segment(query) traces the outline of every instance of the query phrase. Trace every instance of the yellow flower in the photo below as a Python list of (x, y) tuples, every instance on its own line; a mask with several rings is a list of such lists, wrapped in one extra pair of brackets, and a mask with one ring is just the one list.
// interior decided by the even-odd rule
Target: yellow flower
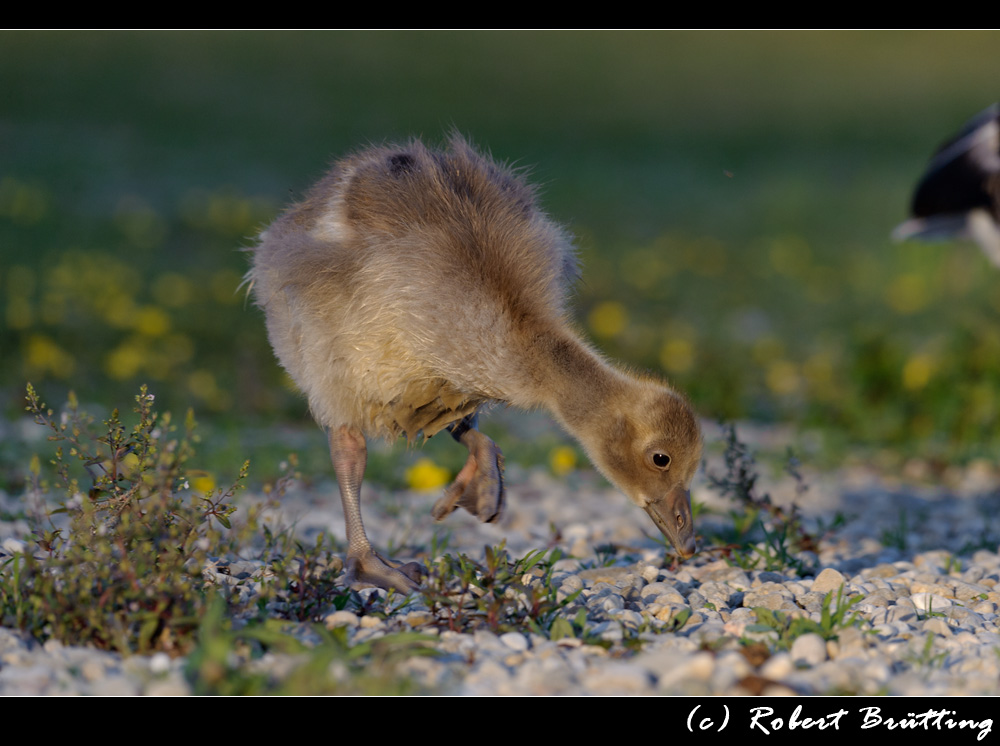
[(28, 337), (25, 359), (26, 366), (29, 376), (35, 376), (49, 374), (62, 379), (68, 378), (73, 373), (75, 366), (75, 361), (72, 355), (63, 349), (52, 340), (44, 335), (35, 334)]
[(909, 390), (914, 391), (924, 388), (930, 380), (934, 371), (934, 362), (932, 358), (925, 354), (916, 354), (907, 360), (903, 368), (902, 377), (904, 387)]
[(623, 305), (612, 301), (599, 303), (590, 313), (588, 319), (590, 327), (597, 336), (607, 338), (615, 337), (623, 332), (628, 322), (627, 312)]
[(451, 475), (447, 469), (439, 466), (429, 459), (422, 458), (406, 471), (405, 476), (407, 484), (411, 489), (419, 491), (430, 491), (438, 489), (448, 483)]
[(136, 376), (143, 367), (148, 355), (148, 350), (145, 345), (135, 338), (130, 338), (110, 352), (105, 356), (104, 367), (108, 375), (118, 380), (126, 380)]
[(140, 333), (144, 335), (153, 337), (162, 335), (169, 331), (170, 325), (170, 318), (164, 310), (156, 306), (149, 305), (141, 307), (133, 318), (134, 327)]
[(214, 478), (209, 472), (197, 470), (189, 472), (189, 483), (192, 490), (207, 496), (211, 491), (215, 489), (216, 483)]
[(661, 349), (660, 356), (661, 365), (668, 371), (672, 373), (683, 373), (692, 368), (694, 361), (694, 347), (691, 341), (685, 338), (677, 338), (666, 341)]
[(573, 470), (577, 464), (577, 456), (575, 450), (568, 446), (560, 446), (553, 449), (549, 455), (549, 463), (553, 473), (560, 477), (564, 476)]
[(188, 388), (191, 393), (205, 402), (208, 406), (217, 411), (225, 410), (232, 405), (232, 392), (218, 385), (216, 378), (212, 372), (204, 369), (199, 369), (190, 373), (187, 379)]

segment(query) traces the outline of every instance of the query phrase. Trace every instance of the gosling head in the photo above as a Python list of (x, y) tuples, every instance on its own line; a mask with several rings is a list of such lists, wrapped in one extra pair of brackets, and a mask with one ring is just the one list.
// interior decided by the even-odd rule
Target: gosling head
[(635, 396), (635, 390), (617, 409), (611, 421), (601, 428), (599, 440), (591, 455), (598, 468), (636, 504), (645, 510), (659, 529), (683, 558), (691, 557), (696, 551), (695, 531), (692, 518), (689, 487), (700, 463), (702, 448), (700, 429), (691, 407), (681, 395), (661, 385), (651, 383), (644, 386), (640, 396)]

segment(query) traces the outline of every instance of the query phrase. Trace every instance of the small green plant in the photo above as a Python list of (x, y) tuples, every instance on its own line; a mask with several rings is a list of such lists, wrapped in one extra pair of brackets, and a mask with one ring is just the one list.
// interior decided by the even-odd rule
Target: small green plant
[(962, 561), (957, 557), (955, 555), (949, 554), (946, 561), (945, 568), (945, 572), (948, 576), (954, 573), (958, 574), (962, 572)]
[(885, 529), (881, 532), (881, 541), (884, 546), (898, 549), (900, 551), (905, 551), (907, 547), (908, 524), (906, 511), (900, 508), (899, 515), (899, 521), (895, 526)]
[(820, 634), (827, 640), (836, 639), (837, 635), (837, 630), (848, 627), (860, 627), (864, 621), (858, 612), (853, 612), (848, 616), (851, 607), (859, 603), (866, 597), (863, 593), (844, 599), (844, 584), (838, 588), (836, 599), (832, 598), (832, 591), (827, 593), (824, 598), (820, 624), (821, 630)]
[(863, 619), (858, 612), (849, 613), (852, 606), (860, 602), (865, 596), (861, 594), (844, 599), (844, 586), (840, 585), (835, 599), (832, 591), (825, 595), (819, 623), (807, 617), (795, 616), (761, 607), (753, 608), (759, 623), (746, 627), (750, 631), (762, 632), (773, 631), (777, 633), (776, 646), (780, 649), (788, 650), (799, 636), (809, 633), (819, 634), (824, 640), (834, 640), (838, 638), (840, 630), (849, 627), (860, 627), (863, 623)]
[[(116, 409), (101, 425), (79, 409), (72, 395), (64, 411), (55, 415), (28, 386), (26, 407), (56, 446), (50, 465), (53, 485), (43, 478), (42, 459), (33, 459), (29, 493), (34, 534), (30, 547), (0, 565), (0, 625), (19, 627), (40, 640), (54, 638), (71, 645), (88, 645), (125, 654), (159, 651), (188, 656), (187, 675), (195, 692), (204, 694), (321, 693), (412, 693), (413, 684), (391, 674), (400, 658), (427, 654), (426, 638), (415, 633), (389, 633), (380, 640), (349, 646), (346, 629), (329, 631), (314, 623), (334, 609), (350, 608), (358, 615), (392, 616), (393, 595), (364, 597), (340, 584), (341, 562), (331, 541), (321, 533), (312, 544), (300, 541), (290, 529), (258, 522), (258, 510), (249, 510), (244, 521), (237, 521), (233, 501), (248, 476), (246, 462), (232, 486), (217, 489), (210, 474), (189, 468), (197, 427), (190, 413), (179, 433), (169, 414), (153, 411), (153, 397), (144, 386), (136, 398), (134, 424), (128, 425)], [(273, 682), (244, 665), (267, 651), (299, 655), (307, 650), (286, 628), (312, 623), (311, 636), (320, 640), (285, 682)], [(278, 480), (264, 491), (279, 498), (296, 479), (297, 458), (289, 457)], [(226, 582), (231, 563), (247, 556), (258, 571), (244, 581)], [(53, 494), (63, 493), (55, 507), (44, 504)], [(330, 677), (331, 666), (345, 675)]]
[(595, 566), (600, 567), (612, 567), (616, 562), (620, 547), (612, 543), (594, 545), (594, 550), (596, 557), (596, 561)]
[(928, 632), (919, 651), (911, 647), (904, 659), (912, 665), (923, 670), (925, 674), (929, 674), (931, 670), (942, 667), (947, 657), (947, 651), (942, 651), (934, 654), (935, 640), (935, 635)]
[(924, 621), (928, 619), (936, 617), (941, 618), (947, 618), (948, 614), (944, 612), (935, 610), (933, 607), (933, 597), (930, 593), (926, 595), (922, 609), (916, 609), (917, 621)]
[(681, 630), (687, 623), (693, 613), (690, 608), (681, 608), (676, 614), (672, 615), (668, 621), (656, 631), (675, 633)]
[(549, 632), (550, 639), (554, 641), (566, 638), (573, 638), (582, 640), (591, 644), (600, 644), (600, 640), (591, 634), (588, 624), (588, 614), (586, 608), (580, 608), (572, 619), (565, 616), (559, 615), (553, 620)]
[[(622, 636), (621, 645), (624, 650), (633, 653), (641, 651), (645, 645), (657, 636), (668, 634), (676, 634), (686, 625), (693, 613), (690, 608), (683, 608), (674, 613), (665, 621), (658, 623), (648, 617), (644, 617), (642, 622), (638, 625), (624, 623), (619, 620)], [(613, 646), (607, 641), (599, 641), (603, 646), (609, 649)]]
[(245, 462), (230, 487), (215, 487), (215, 478), (187, 467), (197, 441), (194, 416), (189, 412), (179, 433), (169, 413), (159, 414), (153, 410), (153, 397), (143, 385), (135, 399), (135, 424), (127, 426), (116, 409), (100, 426), (80, 409), (72, 393), (64, 411), (57, 415), (43, 403), (31, 384), (27, 385), (27, 408), (37, 423), (49, 429), (49, 440), (57, 445), (50, 463), (55, 482), (51, 487), (42, 476), (41, 459), (32, 459), (30, 496), (39, 507), (55, 487), (64, 493), (54, 508), (40, 507), (33, 517), (33, 546), (8, 560), (0, 575), (0, 623), (24, 629), (40, 639), (53, 637), (69, 644), (84, 644), (125, 653), (164, 651), (181, 655), (192, 648), (199, 624), (209, 604), (222, 603), (233, 610), (241, 603), (237, 595), (206, 583), (201, 573), (209, 558), (238, 553), (255, 530), (257, 511), (250, 510), (245, 521), (235, 525), (233, 499), (245, 482), (250, 463)]
[(757, 569), (766, 571), (779, 572), (792, 568), (801, 575), (806, 574), (811, 570), (811, 566), (794, 554), (788, 534), (790, 528), (786, 525), (781, 526), (780, 531), (768, 532), (764, 524), (760, 522), (760, 528), (764, 535), (764, 541), (746, 546), (744, 550), (735, 552), (731, 556), (731, 562), (737, 566), (747, 570)]
[[(253, 647), (249, 642), (253, 637), (253, 631), (245, 630), (242, 637), (232, 631), (231, 623), (227, 616), (224, 602), (216, 596), (207, 603), (199, 623), (195, 642), (187, 657), (185, 672), (195, 694), (215, 694), (224, 695), (261, 694), (266, 690), (267, 678), (263, 674), (245, 674), (237, 663), (242, 659), (253, 657)], [(296, 652), (302, 647), (292, 638), (287, 638), (285, 649)]]
[[(26, 399), (35, 421), (51, 430), (49, 440), (58, 444), (51, 465), (65, 496), (59, 506), (36, 517), (33, 549), (14, 557), (0, 576), (0, 621), (23, 629), (40, 638), (54, 637), (70, 644), (85, 644), (126, 653), (162, 650), (178, 654), (190, 649), (194, 632), (209, 600), (217, 592), (206, 588), (200, 574), (210, 551), (223, 554), (240, 543), (243, 531), (233, 531), (231, 501), (247, 477), (248, 463), (244, 463), (235, 482), (227, 488), (192, 490), (186, 463), (193, 452), (195, 421), (190, 413), (179, 437), (169, 414), (159, 415), (152, 410), (153, 396), (143, 386), (136, 398), (137, 423), (127, 428), (116, 409), (100, 428), (81, 410), (71, 394), (66, 410), (57, 418), (29, 384)], [(39, 469), (33, 468), (34, 489), (40, 493), (45, 487)]]
[[(779, 572), (790, 567), (802, 574), (812, 569), (796, 554), (806, 550), (815, 551), (818, 545), (818, 538), (804, 528), (797, 504), (787, 509), (775, 504), (768, 493), (762, 493), (758, 487), (759, 476), (755, 459), (748, 446), (739, 439), (734, 426), (725, 425), (724, 474), (708, 473), (709, 482), (718, 493), (735, 501), (739, 509), (730, 511), (733, 528), (725, 551), (733, 563), (745, 569), (761, 569)], [(796, 496), (801, 496), (808, 488), (802, 475), (798, 458), (789, 450), (785, 468), (790, 477), (796, 481)], [(763, 542), (753, 541), (752, 534), (754, 527), (759, 528), (763, 536)]]
[[(559, 549), (533, 551), (514, 561), (502, 541), (497, 547), (485, 547), (485, 562), (479, 563), (462, 554), (455, 556), (446, 553), (437, 559), (421, 591), (428, 606), (438, 619), (438, 624), (452, 630), (464, 630), (485, 627), (495, 632), (530, 630), (550, 638), (555, 620), (563, 618), (561, 613), (577, 599), (579, 591), (561, 599), (552, 581), (553, 566), (562, 556)], [(570, 629), (563, 620), (556, 625), (555, 634), (565, 637)]]
[(816, 518), (817, 528), (816, 534), (821, 537), (828, 536), (844, 526), (851, 520), (855, 519), (857, 515), (847, 515), (841, 512), (837, 512), (828, 524), (822, 517)]
[(260, 553), (268, 559), (268, 568), (277, 581), (260, 589), (261, 600), (268, 599), (274, 602), (269, 606), (269, 612), (283, 618), (301, 621), (315, 620), (329, 611), (331, 606), (339, 611), (351, 602), (358, 607), (363, 606), (357, 593), (344, 586), (341, 580), (343, 561), (335, 554), (336, 548), (324, 533), (320, 533), (311, 546), (296, 538), (289, 528), (276, 533), (264, 526), (265, 545)]
[[(429, 645), (435, 637), (417, 632), (389, 633), (377, 639), (350, 645), (346, 628), (327, 629), (321, 625), (312, 625), (309, 630), (320, 642), (309, 646), (299, 641), (286, 621), (272, 618), (236, 626), (226, 614), (225, 605), (215, 598), (208, 606), (199, 626), (196, 644), (187, 658), (185, 672), (194, 692), (201, 695), (251, 695), (274, 694), (312, 695), (323, 694), (413, 694), (419, 691), (414, 682), (396, 672), (399, 662), (417, 656), (432, 656), (438, 653)], [(256, 672), (247, 663), (260, 657), (266, 652), (296, 656), (301, 662), (279, 681)]]

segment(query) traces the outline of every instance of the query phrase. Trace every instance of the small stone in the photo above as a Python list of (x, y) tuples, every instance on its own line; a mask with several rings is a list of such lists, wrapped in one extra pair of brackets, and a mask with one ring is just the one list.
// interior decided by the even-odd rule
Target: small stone
[(149, 663), (149, 670), (155, 674), (164, 674), (170, 670), (171, 662), (170, 657), (165, 653), (159, 652), (150, 657)]
[(953, 602), (949, 599), (937, 594), (928, 592), (919, 592), (911, 594), (910, 598), (914, 606), (918, 613), (925, 613), (944, 610), (952, 606)]
[(764, 678), (774, 681), (779, 681), (786, 677), (794, 671), (794, 666), (791, 656), (785, 652), (781, 652), (772, 656), (761, 665), (759, 673)]
[(344, 626), (351, 627), (355, 627), (359, 626), (359, 618), (352, 612), (345, 610), (339, 610), (330, 614), (324, 619), (324, 623), (328, 629)]
[(953, 633), (946, 620), (940, 617), (933, 617), (924, 621), (922, 627), (925, 631), (946, 637), (950, 637)]
[(660, 603), (676, 602), (683, 603), (685, 599), (683, 595), (675, 588), (668, 583), (662, 582), (654, 582), (645, 586), (641, 591), (641, 596), (644, 601), (649, 602), (654, 600)]
[(0, 545), (0, 549), (8, 555), (21, 554), (25, 553), (26, 542), (10, 537), (6, 537)]
[(793, 662), (797, 665), (805, 663), (810, 666), (815, 666), (826, 660), (826, 641), (819, 635), (812, 632), (798, 636), (793, 643), (790, 653)]
[(867, 631), (855, 626), (842, 627), (838, 632), (838, 638), (841, 650), (855, 652), (865, 650), (870, 642), (872, 642), (872, 636)]
[(615, 695), (630, 694), (641, 694), (649, 692), (653, 685), (653, 679), (647, 670), (640, 666), (633, 663), (615, 661), (611, 661), (588, 671), (583, 682), (588, 692), (595, 694)]
[(584, 588), (584, 582), (578, 575), (569, 575), (560, 583), (559, 590), (569, 595)]
[(90, 659), (83, 662), (80, 668), (80, 672), (84, 679), (90, 682), (95, 682), (100, 680), (106, 676), (107, 670), (103, 662), (95, 659)]
[(846, 591), (847, 578), (838, 571), (832, 568), (825, 568), (817, 576), (813, 582), (811, 589), (814, 592), (825, 594), (831, 592), (835, 593), (843, 585)]
[(710, 680), (717, 665), (715, 658), (711, 653), (703, 651), (687, 655), (677, 660), (675, 655), (671, 655), (669, 665), (655, 665), (660, 661), (656, 660), (651, 661), (654, 665), (659, 678), (659, 689), (669, 691), (684, 691), (693, 682), (706, 682)]
[(770, 583), (781, 585), (786, 581), (786, 577), (778, 573), (770, 571), (760, 571), (756, 576), (753, 581), (754, 586)]
[(649, 583), (656, 581), (659, 575), (659, 568), (651, 565), (646, 565), (640, 570), (640, 575)]
[(427, 611), (415, 610), (402, 616), (402, 622), (408, 626), (414, 628), (426, 626), (432, 624), (434, 620), (434, 615)]
[(632, 610), (624, 609), (609, 612), (609, 616), (632, 629), (637, 629), (643, 624), (643, 618), (640, 613)]
[(529, 644), (527, 638), (521, 633), (512, 631), (500, 635), (499, 640), (506, 646), (512, 650), (519, 652), (523, 652), (529, 649)]
[(881, 622), (873, 625), (872, 631), (881, 638), (886, 639), (892, 638), (898, 635), (899, 631), (896, 625), (886, 622)]
[(758, 607), (763, 607), (772, 610), (789, 610), (798, 608), (794, 603), (791, 597), (779, 591), (771, 591), (763, 587), (745, 594), (743, 602), (744, 606), (749, 608)]

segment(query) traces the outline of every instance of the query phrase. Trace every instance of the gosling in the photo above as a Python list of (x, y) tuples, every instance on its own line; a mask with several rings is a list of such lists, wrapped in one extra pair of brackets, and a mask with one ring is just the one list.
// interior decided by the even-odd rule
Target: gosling
[(353, 587), (375, 586), (407, 592), (417, 589), (424, 571), (419, 563), (398, 564), (375, 553), (361, 521), (360, 490), (366, 464), (367, 438), (428, 437), (444, 429), (469, 450), (467, 462), (431, 511), (438, 521), (460, 506), (487, 523), (499, 519), (505, 500), (502, 451), (478, 429), (478, 413), (492, 403), (546, 409), (580, 442), (594, 465), (648, 515), (683, 558), (697, 551), (688, 490), (701, 456), (701, 432), (686, 397), (663, 381), (613, 367), (579, 337), (568, 317), (567, 298), (578, 273), (571, 238), (539, 208), (533, 188), (517, 173), (479, 152), (459, 135), (452, 135), (444, 150), (432, 150), (420, 142), (370, 148), (340, 160), (307, 194), (260, 234), (247, 278), (256, 302), (265, 313), (269, 338), (278, 359), (307, 397), (312, 415), (327, 432), (347, 527), (346, 582)]

